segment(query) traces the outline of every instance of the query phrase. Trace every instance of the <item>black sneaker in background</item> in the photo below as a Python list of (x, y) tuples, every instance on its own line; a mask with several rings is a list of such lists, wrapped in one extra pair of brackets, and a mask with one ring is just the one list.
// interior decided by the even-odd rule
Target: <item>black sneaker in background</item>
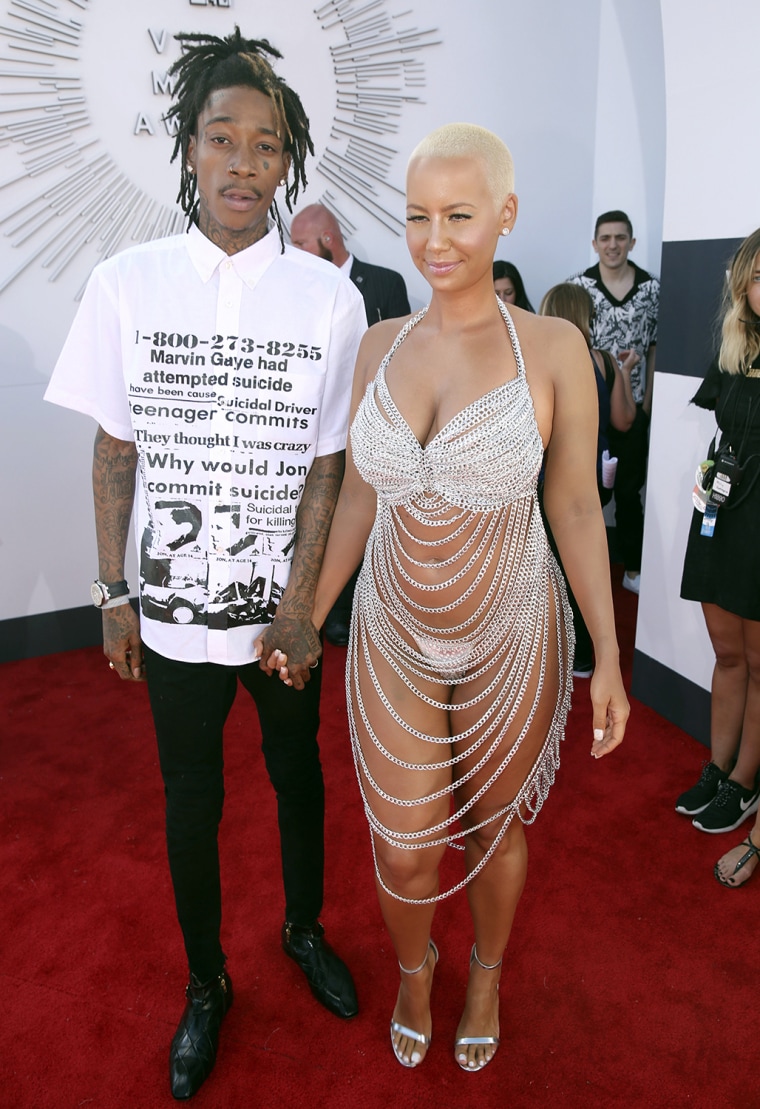
[(751, 789), (746, 789), (739, 783), (729, 778), (720, 783), (715, 798), (692, 822), (695, 827), (705, 832), (716, 833), (732, 831), (757, 810), (760, 797), (760, 791), (756, 786)]
[(678, 799), (676, 805), (676, 811), (685, 815), (695, 816), (705, 810), (710, 803), (716, 796), (720, 783), (726, 780), (727, 772), (720, 770), (717, 765), (710, 761), (706, 761), (703, 766), (700, 778), (696, 785), (682, 794)]
[(573, 669), (572, 671), (573, 677), (584, 679), (589, 678), (593, 675), (594, 667), (592, 658), (585, 658), (581, 656), (575, 656), (573, 663)]

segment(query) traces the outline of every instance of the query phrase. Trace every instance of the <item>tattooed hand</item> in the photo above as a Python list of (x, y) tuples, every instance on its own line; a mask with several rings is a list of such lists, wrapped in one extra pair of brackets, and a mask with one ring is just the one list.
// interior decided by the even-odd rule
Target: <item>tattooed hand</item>
[(278, 668), (280, 677), (297, 690), (302, 690), (310, 678), (310, 670), (314, 668), (322, 654), (322, 648), (318, 631), (308, 617), (283, 613), (279, 609), (273, 623), (257, 640), (256, 653), (260, 660), (260, 668), (270, 675)]
[(296, 518), (296, 540), (289, 578), (272, 625), (258, 639), (255, 650), (261, 668), (270, 675), (277, 669), (282, 680), (300, 691), (310, 679), (309, 669), (315, 667), (322, 653), (319, 634), (311, 619), (314, 597), (323, 555), (344, 469), (344, 452), (316, 457), (308, 474)]
[(103, 627), (104, 653), (113, 665), (113, 668), (123, 680), (141, 681), (145, 680), (139, 622), (138, 617), (130, 604), (124, 604), (102, 611)]
[[(137, 461), (137, 450), (134, 443), (115, 438), (98, 426), (95, 438), (92, 475), (98, 555), (98, 572), (102, 581), (121, 581), (124, 577), (124, 560), (135, 489)], [(139, 620), (129, 603), (102, 610), (104, 651), (116, 671), (123, 680), (144, 681), (144, 675)]]

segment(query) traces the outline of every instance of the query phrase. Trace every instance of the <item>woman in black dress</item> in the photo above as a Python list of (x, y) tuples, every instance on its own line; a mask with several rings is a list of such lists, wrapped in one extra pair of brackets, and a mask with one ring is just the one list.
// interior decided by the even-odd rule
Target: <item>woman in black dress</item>
[[(695, 495), (695, 510), (689, 535), (681, 587), (682, 598), (701, 602), (715, 656), (711, 708), (711, 760), (704, 765), (700, 781), (677, 800), (676, 811), (692, 816), (695, 827), (712, 834), (734, 830), (758, 809), (758, 771), (760, 767), (760, 500), (760, 228), (743, 242), (733, 261), (729, 276), (720, 352), (693, 400), (698, 406), (715, 410), (719, 430), (712, 451), (712, 465), (703, 464)], [(760, 846), (760, 818), (744, 842), (723, 856), (714, 869), (717, 879), (734, 888), (748, 879), (757, 865)]]

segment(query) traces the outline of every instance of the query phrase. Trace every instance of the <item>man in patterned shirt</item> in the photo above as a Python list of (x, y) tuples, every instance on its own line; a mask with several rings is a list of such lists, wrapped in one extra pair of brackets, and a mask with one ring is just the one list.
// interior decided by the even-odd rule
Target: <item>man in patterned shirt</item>
[(615, 487), (616, 536), (625, 571), (622, 585), (638, 594), (643, 536), (643, 508), (640, 491), (645, 481), (648, 449), (648, 432), (653, 382), (659, 297), (659, 281), (627, 258), (635, 243), (631, 221), (623, 211), (615, 210), (599, 215), (592, 244), (599, 257), (598, 263), (569, 280), (587, 289), (593, 299), (595, 312), (591, 327), (592, 344), (596, 348), (610, 351), (620, 359), (632, 350), (639, 356), (631, 372), (631, 387), (637, 407), (636, 419), (627, 433), (609, 429), (610, 453), (619, 458)]

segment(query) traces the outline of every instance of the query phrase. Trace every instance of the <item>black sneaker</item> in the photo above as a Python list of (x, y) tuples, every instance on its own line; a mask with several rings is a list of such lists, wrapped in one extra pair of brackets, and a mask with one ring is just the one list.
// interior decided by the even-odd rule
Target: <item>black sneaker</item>
[(593, 674), (594, 669), (593, 660), (590, 658), (585, 658), (581, 656), (575, 656), (573, 663), (573, 669), (572, 671), (573, 677), (583, 679), (590, 678)]
[(682, 794), (678, 799), (676, 805), (676, 811), (685, 815), (695, 816), (703, 811), (715, 797), (721, 782), (725, 781), (727, 777), (727, 772), (720, 770), (718, 766), (710, 761), (706, 761), (703, 766), (700, 778), (696, 785)]
[(760, 790), (756, 787), (747, 790), (737, 782), (729, 778), (719, 784), (715, 798), (692, 822), (695, 827), (705, 832), (716, 833), (732, 831), (757, 810), (760, 799)]

